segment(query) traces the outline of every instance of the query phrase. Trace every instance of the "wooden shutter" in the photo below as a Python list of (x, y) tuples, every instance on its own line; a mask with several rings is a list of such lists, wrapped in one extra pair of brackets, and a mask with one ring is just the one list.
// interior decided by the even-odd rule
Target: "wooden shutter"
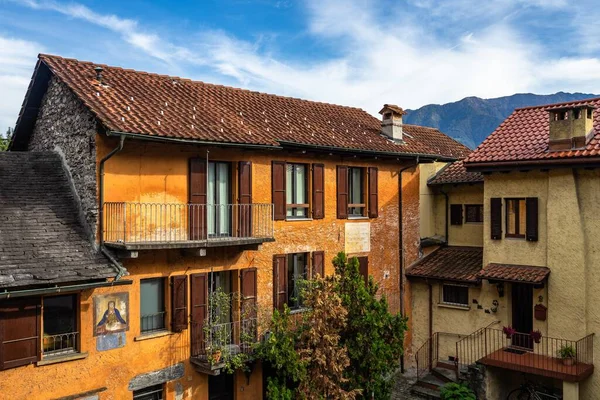
[(324, 219), (324, 200), (325, 202), (324, 193), (325, 184), (324, 175), (324, 164), (313, 164), (312, 179), (312, 188), (313, 192), (312, 203), (312, 215), (313, 219)]
[(367, 255), (362, 257), (357, 257), (359, 262), (359, 272), (363, 277), (365, 281), (365, 285), (369, 284), (368, 283), (368, 278), (369, 274), (368, 271), (368, 259)]
[(368, 186), (368, 214), (369, 218), (378, 218), (378, 168), (374, 167), (369, 167), (368, 170), (369, 181)]
[(185, 275), (171, 277), (171, 307), (172, 331), (177, 332), (187, 329), (187, 276)]
[(40, 314), (41, 299), (38, 297), (12, 300), (0, 301), (0, 370), (26, 365), (40, 360), (40, 333), (41, 329)]
[(490, 221), (491, 235), (491, 239), (496, 240), (500, 240), (502, 233), (502, 202), (501, 198), (490, 198)]
[(242, 313), (244, 318), (252, 318), (256, 317), (257, 286), (257, 268), (248, 268), (241, 270), (241, 283), (242, 305)]
[(348, 218), (348, 166), (337, 166), (337, 219), (344, 219)]
[(324, 278), (324, 251), (316, 251), (312, 253), (312, 276), (313, 278), (319, 275)]
[(251, 207), (252, 201), (252, 163), (247, 161), (240, 161), (238, 169), (239, 180), (238, 189), (238, 203), (240, 208), (239, 213), (239, 222), (238, 233), (239, 237), (252, 237), (252, 211)]
[(526, 241), (538, 241), (538, 198), (526, 198)]
[(274, 308), (279, 310), (283, 310), (283, 306), (287, 303), (288, 294), (287, 291), (288, 287), (287, 282), (287, 255), (274, 255), (273, 264), (273, 296)]
[(286, 166), (285, 162), (273, 161), (272, 164), (272, 201), (274, 205), (274, 220), (286, 220)]
[(190, 275), (191, 285), (191, 337), (190, 337), (193, 356), (200, 354), (204, 349), (204, 322), (208, 315), (208, 273), (199, 273)]
[(207, 238), (207, 222), (206, 215), (207, 193), (207, 180), (206, 159), (198, 158), (190, 158), (189, 175), (189, 234), (190, 240), (202, 240)]
[(450, 207), (450, 219), (451, 225), (462, 225), (463, 221), (463, 208), (462, 204), (452, 204)]

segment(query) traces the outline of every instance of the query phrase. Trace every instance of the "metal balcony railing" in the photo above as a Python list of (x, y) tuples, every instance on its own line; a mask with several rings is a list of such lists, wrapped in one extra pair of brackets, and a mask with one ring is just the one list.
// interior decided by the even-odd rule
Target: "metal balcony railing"
[(273, 238), (273, 204), (172, 204), (150, 203), (106, 202), (104, 206), (104, 241), (109, 244), (118, 245), (123, 245), (196, 242), (207, 244), (211, 242), (238, 242), (242, 243), (251, 241), (258, 242), (262, 240), (269, 240)]
[(50, 335), (44, 334), (43, 339), (43, 356), (50, 356), (59, 355), (77, 352), (79, 332), (69, 332), (60, 334)]
[(219, 365), (225, 362), (233, 356), (242, 353), (248, 354), (252, 352), (256, 343), (258, 342), (258, 327), (256, 318), (250, 318), (239, 321), (209, 325), (204, 322), (191, 322), (191, 356), (196, 358), (211, 365)]
[(460, 369), (477, 362), (487, 365), (564, 380), (579, 381), (590, 375), (593, 371), (593, 333), (579, 340), (568, 340), (543, 336), (539, 337), (530, 334), (516, 333), (507, 336), (502, 330), (487, 327), (479, 330), (462, 339), (456, 343), (457, 365), (457, 374)]

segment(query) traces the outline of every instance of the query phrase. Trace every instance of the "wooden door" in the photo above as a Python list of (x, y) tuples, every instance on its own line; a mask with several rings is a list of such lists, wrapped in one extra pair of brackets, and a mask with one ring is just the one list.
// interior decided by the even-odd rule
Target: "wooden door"
[(533, 328), (533, 287), (528, 284), (520, 284), (512, 283), (512, 326), (517, 332), (512, 339), (512, 345), (527, 348), (533, 348), (533, 342), (529, 334)]

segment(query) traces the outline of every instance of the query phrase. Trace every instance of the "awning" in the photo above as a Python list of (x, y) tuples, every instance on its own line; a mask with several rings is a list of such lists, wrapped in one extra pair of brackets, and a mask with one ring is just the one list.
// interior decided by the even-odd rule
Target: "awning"
[(407, 269), (406, 274), (408, 278), (415, 278), (439, 281), (450, 281), (468, 284), (478, 284), (479, 281), (478, 274), (481, 268), (483, 260), (483, 248), (477, 247), (447, 246), (449, 247), (442, 247), (416, 262)]
[(501, 281), (519, 283), (525, 283), (538, 285), (544, 283), (550, 273), (550, 269), (546, 267), (519, 265), (503, 264), (491, 263), (479, 272), (479, 278), (491, 281)]

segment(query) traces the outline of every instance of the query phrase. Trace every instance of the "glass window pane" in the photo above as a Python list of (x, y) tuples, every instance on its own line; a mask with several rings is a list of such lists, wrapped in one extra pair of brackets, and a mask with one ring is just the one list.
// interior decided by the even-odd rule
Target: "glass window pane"
[(507, 200), (507, 233), (510, 234), (516, 234), (516, 202), (513, 200)]
[(165, 313), (164, 292), (164, 278), (157, 278), (155, 279), (147, 279), (141, 280), (140, 287), (140, 303), (141, 325), (141, 331), (145, 332), (163, 329), (165, 328), (164, 317)]
[(218, 163), (218, 181), (217, 196), (219, 220), (219, 230), (218, 234), (224, 235), (229, 233), (230, 219), (230, 210), (228, 205), (229, 201), (230, 176), (229, 175), (229, 164), (225, 163)]
[(292, 309), (296, 309), (302, 307), (302, 301), (300, 296), (301, 282), (307, 278), (306, 269), (306, 253), (288, 254), (288, 306)]
[(51, 335), (77, 331), (76, 322), (76, 317), (75, 313), (76, 309), (76, 295), (65, 295), (59, 296), (45, 297), (43, 301), (44, 310), (43, 311), (43, 316), (44, 334)]

